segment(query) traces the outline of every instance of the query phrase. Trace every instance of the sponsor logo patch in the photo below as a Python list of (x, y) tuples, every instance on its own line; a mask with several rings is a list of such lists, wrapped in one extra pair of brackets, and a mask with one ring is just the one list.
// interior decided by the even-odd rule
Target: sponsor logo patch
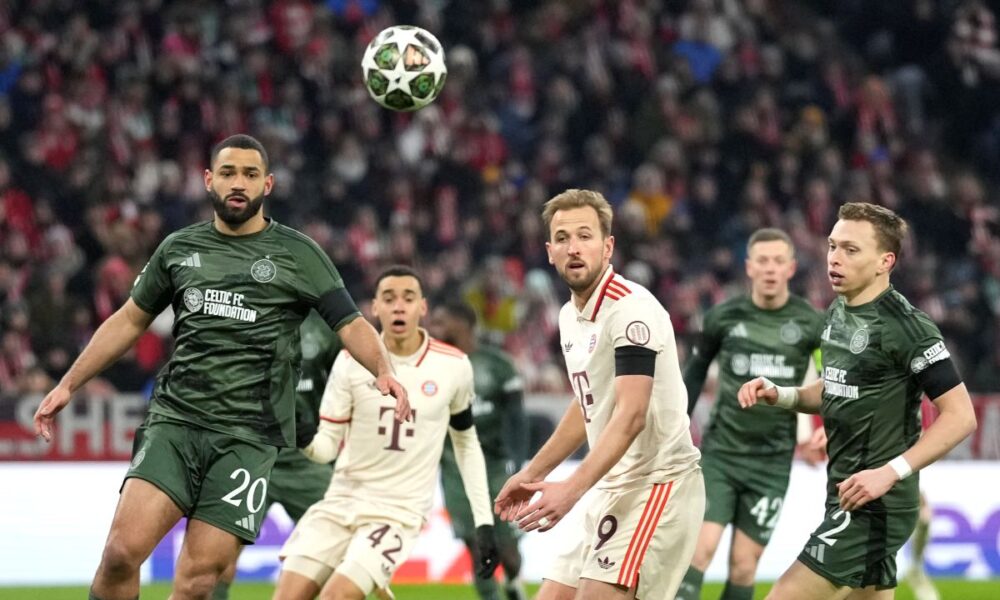
[(183, 300), (186, 307), (193, 312), (198, 312), (201, 308), (204, 302), (204, 297), (202, 292), (196, 288), (188, 288), (183, 295)]
[(626, 336), (629, 341), (636, 345), (645, 346), (650, 340), (650, 331), (647, 325), (641, 321), (632, 321), (626, 328)]

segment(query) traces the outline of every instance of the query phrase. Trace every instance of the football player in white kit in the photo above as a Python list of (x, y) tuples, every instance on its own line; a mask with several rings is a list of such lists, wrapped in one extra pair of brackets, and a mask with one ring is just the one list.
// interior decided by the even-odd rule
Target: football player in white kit
[(431, 508), (446, 433), (450, 435), (476, 527), (480, 574), (490, 577), (498, 563), (485, 464), (470, 408), (474, 393), (472, 365), (466, 355), (456, 348), (432, 338), (418, 324), (428, 310), (418, 275), (411, 268), (398, 266), (387, 269), (378, 278), (372, 308), (381, 325), (382, 333), (397, 378), (411, 395), (411, 421), (395, 421), (393, 398), (385, 399), (373, 385), (374, 378), (349, 354), (343, 351), (335, 361), (322, 400), (319, 431), (303, 452), (316, 462), (338, 461), (325, 497), (310, 508), (300, 520), (280, 553), (283, 563), (274, 598), (280, 600), (333, 599), (363, 599), (374, 590), (380, 598), (392, 597), (388, 585), (394, 572), (407, 559)]
[[(685, 394), (671, 322), (666, 311), (647, 289), (616, 274), (610, 264), (614, 243), (611, 233), (612, 209), (600, 193), (584, 190), (569, 190), (547, 201), (542, 214), (550, 236), (546, 244), (549, 260), (571, 289), (571, 300), (562, 307), (559, 318), (560, 337), (572, 389), (576, 397), (549, 440), (520, 472), (510, 478), (495, 501), (495, 512), (506, 520), (516, 520), (524, 530), (548, 531), (563, 518), (587, 490), (596, 487), (574, 546), (556, 558), (535, 600), (604, 599), (672, 599), (692, 557), (704, 513), (704, 484), (699, 465), (700, 453), (691, 441)], [(586, 441), (591, 449), (576, 471), (565, 481), (543, 481), (547, 475)]]

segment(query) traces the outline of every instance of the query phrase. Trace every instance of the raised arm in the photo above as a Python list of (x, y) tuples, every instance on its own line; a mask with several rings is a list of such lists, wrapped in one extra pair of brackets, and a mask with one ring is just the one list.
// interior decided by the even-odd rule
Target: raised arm
[(149, 326), (155, 316), (143, 311), (130, 297), (122, 307), (101, 324), (84, 349), (58, 384), (44, 399), (34, 415), (35, 435), (40, 435), (47, 441), (51, 440), (52, 424), (57, 413), (68, 404), (72, 395), (91, 379), (109, 366), (124, 354), (138, 339)]

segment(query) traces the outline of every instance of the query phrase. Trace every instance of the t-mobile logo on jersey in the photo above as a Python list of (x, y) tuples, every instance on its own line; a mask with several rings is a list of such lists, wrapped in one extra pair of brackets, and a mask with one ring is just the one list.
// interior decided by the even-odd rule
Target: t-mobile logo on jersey
[(413, 425), (417, 418), (416, 409), (411, 409), (411, 420), (405, 423), (401, 423), (395, 419), (395, 406), (384, 406), (380, 408), (379, 420), (383, 421), (387, 413), (390, 426), (380, 425), (377, 432), (381, 435), (389, 434), (390, 444), (383, 449), (395, 451), (404, 451), (405, 449), (400, 446), (400, 436), (401, 432), (405, 437), (409, 438), (414, 436), (415, 432)]
[(571, 378), (573, 388), (581, 407), (585, 421), (589, 423), (590, 419), (588, 415), (588, 407), (593, 405), (594, 400), (589, 388), (589, 378), (586, 371), (582, 371), (572, 373)]

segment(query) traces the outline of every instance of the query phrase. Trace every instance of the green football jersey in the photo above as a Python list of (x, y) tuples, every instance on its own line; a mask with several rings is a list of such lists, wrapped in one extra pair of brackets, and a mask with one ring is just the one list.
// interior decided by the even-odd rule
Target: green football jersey
[(684, 380), (691, 400), (700, 394), (707, 369), (714, 357), (718, 363), (718, 392), (701, 445), (703, 450), (743, 454), (792, 454), (796, 441), (796, 418), (793, 412), (761, 403), (747, 410), (741, 408), (737, 400), (737, 393), (742, 384), (757, 377), (766, 377), (778, 385), (802, 385), (813, 352), (819, 345), (824, 317), (802, 298), (792, 294), (784, 306), (775, 310), (765, 310), (756, 306), (749, 296), (739, 296), (723, 302), (706, 312), (701, 336), (684, 371)]
[[(828, 492), (836, 497), (835, 484), (862, 470), (880, 467), (915, 444), (921, 433), (920, 405), (923, 391), (915, 377), (932, 364), (950, 357), (938, 328), (925, 313), (915, 308), (900, 294), (891, 287), (876, 299), (861, 306), (849, 307), (841, 296), (828, 309), (822, 345), (824, 386), (821, 411), (828, 438)], [(893, 486), (881, 500), (885, 508), (912, 508), (918, 505), (918, 475), (914, 475)]]
[(318, 426), (320, 406), (328, 377), (333, 363), (343, 346), (337, 335), (316, 311), (310, 311), (300, 327), (300, 344), (302, 356), (300, 376), (296, 389), (297, 395), (296, 411), (300, 414), (297, 422), (302, 423), (311, 421)]
[[(153, 315), (173, 306), (175, 348), (166, 366), (159, 372), (150, 403), (149, 419), (183, 422), (255, 442), (281, 446), (294, 446), (295, 394), (300, 359), (299, 326), (311, 308), (343, 288), (341, 278), (327, 255), (308, 237), (271, 219), (262, 231), (244, 236), (221, 235), (210, 221), (188, 226), (165, 238), (135, 281), (131, 297), (140, 308)], [(349, 307), (338, 306), (339, 322), (333, 324), (336, 329), (360, 314), (348, 300)]]
[[(488, 459), (512, 460), (519, 466), (526, 451), (526, 430), (522, 402), (523, 382), (510, 358), (501, 350), (485, 345), (480, 345), (468, 356), (473, 367), (475, 395), (472, 406), (475, 427), (484, 455)], [(455, 461), (450, 439), (447, 439), (442, 460)]]

